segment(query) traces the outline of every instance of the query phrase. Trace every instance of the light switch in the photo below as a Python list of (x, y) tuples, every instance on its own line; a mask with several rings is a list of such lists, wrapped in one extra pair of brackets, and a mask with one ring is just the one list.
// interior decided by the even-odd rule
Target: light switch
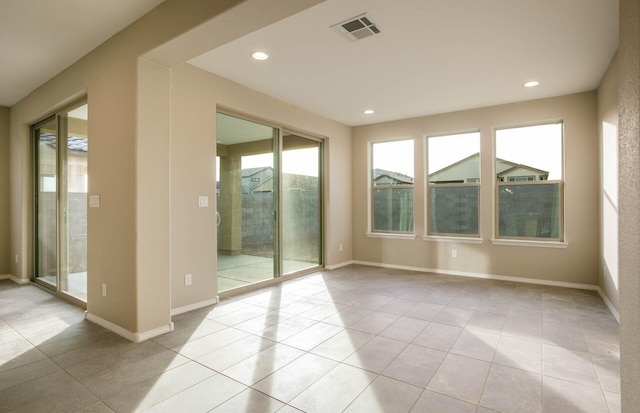
[(198, 203), (199, 207), (208, 207), (208, 196), (199, 196), (199, 201)]
[(90, 195), (89, 198), (89, 206), (93, 208), (97, 208), (100, 207), (100, 196), (98, 195)]

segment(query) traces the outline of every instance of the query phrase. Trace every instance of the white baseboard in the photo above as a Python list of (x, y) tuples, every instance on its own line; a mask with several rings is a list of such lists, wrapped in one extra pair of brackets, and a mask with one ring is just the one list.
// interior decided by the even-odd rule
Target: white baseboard
[(12, 275), (9, 275), (9, 278), (14, 282), (20, 285), (25, 285), (30, 283), (30, 279), (19, 278)]
[(364, 261), (354, 261), (355, 264), (374, 266), (386, 268), (402, 269), (406, 270), (422, 272), (427, 272), (439, 274), (477, 278), (497, 280), (516, 282), (533, 284), (571, 288), (596, 291), (600, 288), (596, 285), (575, 283), (538, 279), (526, 278), (491, 274), (477, 273), (437, 269), (397, 265), (388, 264)]
[(192, 311), (209, 306), (219, 304), (219, 296), (216, 296), (215, 298), (208, 300), (203, 301), (185, 306), (179, 307), (171, 310), (171, 316), (175, 316), (181, 314)]
[(20, 285), (24, 285), (29, 283), (30, 281), (29, 279), (25, 279), (16, 277), (10, 274), (3, 274), (5, 275), (0, 275), (0, 280), (7, 279), (9, 279), (15, 283)]
[(620, 316), (617, 310), (606, 295), (603, 290), (599, 287), (598, 286), (597, 291), (618, 323), (619, 325), (620, 323)]
[(163, 334), (172, 331), (174, 327), (172, 322), (165, 326), (162, 326), (155, 329), (143, 332), (137, 333), (132, 332), (121, 327), (98, 316), (92, 314), (87, 311), (85, 314), (85, 319), (92, 322), (113, 332), (133, 342), (138, 343)]
[(174, 324), (175, 323), (171, 322), (167, 325), (163, 326), (147, 331), (140, 333), (135, 333), (133, 341), (137, 343), (140, 342), (145, 341), (154, 337), (170, 332), (174, 330)]
[(350, 265), (356, 263), (352, 260), (350, 261), (348, 261), (332, 265), (325, 265), (325, 269), (330, 270), (338, 269), (339, 268)]

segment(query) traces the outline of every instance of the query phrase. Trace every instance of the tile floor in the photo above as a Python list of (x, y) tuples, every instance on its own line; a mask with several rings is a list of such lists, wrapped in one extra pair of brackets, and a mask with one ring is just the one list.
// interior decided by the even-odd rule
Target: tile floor
[(358, 266), (350, 266), (337, 270), (320, 272), (226, 300), (217, 305), (175, 317), (175, 331), (136, 345), (83, 319), (83, 311), (33, 286), (18, 286), (8, 281), (0, 281), (0, 412), (132, 412), (376, 412), (620, 412), (618, 324), (595, 292)]
[[(218, 292), (223, 292), (273, 278), (274, 270), (274, 265), (273, 258), (269, 258), (253, 255), (242, 254), (233, 256), (225, 255), (218, 253), (217, 260)], [(319, 267), (317, 263), (303, 261), (287, 260), (283, 260), (283, 273), (287, 274), (315, 267)]]
[[(86, 302), (87, 298), (87, 272), (80, 272), (76, 273), (71, 273), (67, 275), (67, 286), (61, 288), (64, 292), (82, 301)], [(55, 275), (51, 276), (42, 276), (38, 278), (44, 282), (51, 285), (55, 289), (57, 279)]]

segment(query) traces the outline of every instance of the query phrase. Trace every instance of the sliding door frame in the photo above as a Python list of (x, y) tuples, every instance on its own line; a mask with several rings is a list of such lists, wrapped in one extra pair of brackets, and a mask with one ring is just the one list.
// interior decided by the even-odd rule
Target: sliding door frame
[[(284, 265), (284, 246), (280, 238), (279, 243), (280, 267), (281, 271), (278, 276), (295, 276), (313, 272), (324, 267), (325, 258), (324, 254), (325, 250), (325, 217), (324, 190), (325, 186), (324, 165), (324, 153), (325, 143), (324, 139), (304, 133), (299, 132), (294, 129), (286, 127), (279, 127), (280, 134), (280, 149), (278, 153), (280, 165), (282, 165), (282, 156), (284, 152), (284, 136), (286, 132), (308, 140), (317, 142), (319, 151), (318, 158), (319, 195), (318, 204), (320, 206), (319, 217), (319, 225), (320, 239), (318, 255), (319, 261), (318, 265), (296, 271), (286, 274), (283, 273)], [(279, 203), (278, 207), (279, 217), (278, 221), (280, 224), (278, 229), (281, 235), (283, 231), (283, 197), (279, 191)], [(283, 187), (283, 173), (279, 173), (279, 187)]]
[[(274, 230), (274, 274), (272, 279), (261, 281), (234, 289), (220, 292), (219, 297), (225, 297), (240, 292), (256, 288), (263, 285), (275, 282), (279, 279), (283, 280), (314, 272), (325, 267), (325, 235), (326, 231), (325, 222), (326, 206), (324, 202), (325, 196), (325, 173), (324, 162), (325, 156), (324, 151), (326, 146), (324, 137), (303, 132), (279, 123), (267, 120), (220, 106), (217, 107), (216, 114), (218, 113), (261, 124), (272, 128), (276, 131), (273, 144), (274, 158), (274, 220), (277, 224)], [(319, 214), (320, 224), (320, 239), (319, 264), (315, 266), (290, 273), (284, 275), (282, 235), (283, 228), (282, 215), (283, 208), (281, 191), (283, 179), (281, 168), (282, 164), (283, 144), (285, 132), (294, 134), (301, 137), (318, 142), (319, 146), (319, 204), (321, 209)]]
[[(88, 104), (88, 100), (86, 96), (62, 108), (31, 126), (30, 131), (32, 162), (32, 224), (32, 272), (31, 281), (40, 286), (67, 300), (84, 308), (87, 306), (87, 302), (66, 292), (67, 279), (63, 290), (62, 279), (63, 265), (68, 265), (68, 259), (62, 256), (67, 253), (67, 247), (63, 246), (67, 240), (68, 232), (61, 223), (68, 219), (68, 205), (63, 207), (63, 202), (68, 202), (68, 194), (63, 192), (68, 191), (67, 174), (68, 157), (67, 150), (68, 128), (68, 120), (65, 115), (75, 109)], [(39, 266), (40, 254), (39, 229), (40, 181), (40, 159), (39, 136), (38, 132), (41, 128), (51, 124), (55, 126), (56, 136), (56, 177), (55, 216), (56, 246), (55, 250), (56, 266), (56, 285), (39, 280), (40, 272)]]

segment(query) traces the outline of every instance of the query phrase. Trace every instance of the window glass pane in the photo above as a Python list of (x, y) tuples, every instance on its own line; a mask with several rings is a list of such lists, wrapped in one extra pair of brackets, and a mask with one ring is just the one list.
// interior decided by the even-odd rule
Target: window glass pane
[(409, 232), (413, 231), (413, 188), (384, 188), (374, 190), (374, 230), (380, 231)]
[(320, 265), (322, 255), (321, 242), (322, 238), (320, 169), (320, 161), (321, 147), (320, 142), (290, 133), (283, 135), (282, 170), (282, 188), (281, 192), (282, 208), (282, 240), (283, 274), (290, 273)]
[(499, 181), (521, 181), (530, 176), (534, 180), (562, 180), (562, 123), (551, 124), (496, 130), (496, 173)]
[(499, 235), (505, 237), (517, 237), (536, 238), (559, 239), (560, 230), (559, 214), (560, 202), (560, 183), (547, 183), (530, 185), (523, 184), (500, 185), (498, 197), (499, 221)]
[(453, 234), (478, 235), (478, 186), (430, 186), (429, 191), (430, 225), (430, 233), (435, 234)]
[(479, 160), (480, 144), (480, 136), (479, 132), (468, 133), (433, 137), (428, 137), (428, 163), (429, 183), (454, 183), (479, 182), (480, 176)]
[(276, 131), (273, 127), (224, 114), (218, 113), (216, 119), (217, 180), (216, 184), (217, 202), (217, 270), (218, 292), (225, 291), (273, 278), (277, 271), (278, 258), (276, 248), (278, 223), (274, 218), (277, 204), (274, 192), (278, 188), (273, 182), (278, 180), (273, 150)]
[(373, 171), (372, 175), (373, 197), (373, 231), (408, 232), (413, 232), (413, 201), (414, 163), (413, 140), (403, 140), (390, 142), (374, 143), (372, 147), (372, 158)]
[(67, 136), (66, 154), (63, 158), (63, 176), (66, 175), (66, 193), (61, 199), (66, 210), (66, 218), (59, 228), (64, 235), (64, 244), (59, 247), (64, 254), (61, 258), (62, 267), (60, 277), (60, 289), (86, 302), (87, 296), (87, 229), (88, 155), (89, 147), (88, 124), (88, 105), (85, 104), (67, 113), (64, 117), (60, 117), (60, 122), (66, 126)]
[(36, 199), (37, 197), (37, 256), (36, 277), (50, 285), (57, 286), (57, 208), (58, 145), (57, 128), (55, 120), (50, 124), (45, 125), (35, 130), (37, 150), (37, 159), (36, 172), (38, 177)]
[(480, 181), (480, 132), (467, 133), (432, 137), (427, 138), (428, 161), (429, 205), (429, 234), (448, 235), (478, 235), (478, 185)]
[(373, 143), (373, 151), (374, 185), (407, 184), (413, 185), (414, 171), (413, 140), (398, 141), (377, 143)]
[(496, 179), (504, 184), (498, 184), (498, 229), (498, 237), (519, 238), (561, 239), (562, 203), (559, 183), (547, 183), (546, 181), (562, 181), (562, 159), (562, 123), (496, 130)]

